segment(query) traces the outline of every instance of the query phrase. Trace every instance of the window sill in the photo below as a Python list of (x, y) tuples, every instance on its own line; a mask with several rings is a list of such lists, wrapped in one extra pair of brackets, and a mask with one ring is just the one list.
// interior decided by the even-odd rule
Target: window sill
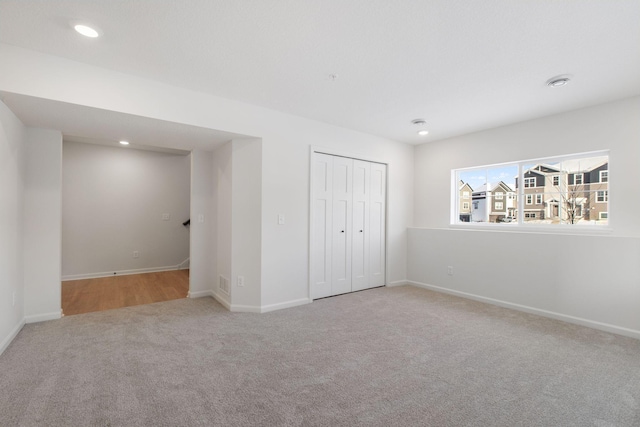
[(553, 226), (520, 224), (514, 223), (504, 223), (500, 224), (492, 223), (486, 223), (464, 224), (457, 223), (448, 225), (450, 229), (495, 232), (518, 233), (558, 234), (565, 235), (609, 235), (613, 233), (613, 229), (609, 226), (601, 226), (557, 225)]

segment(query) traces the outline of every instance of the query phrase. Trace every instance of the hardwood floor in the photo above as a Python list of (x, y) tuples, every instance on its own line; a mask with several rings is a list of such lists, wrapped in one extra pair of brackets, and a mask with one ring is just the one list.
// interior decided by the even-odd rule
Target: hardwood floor
[(189, 270), (170, 271), (90, 279), (86, 279), (62, 282), (62, 308), (65, 316), (159, 302), (182, 298), (186, 298), (189, 288)]

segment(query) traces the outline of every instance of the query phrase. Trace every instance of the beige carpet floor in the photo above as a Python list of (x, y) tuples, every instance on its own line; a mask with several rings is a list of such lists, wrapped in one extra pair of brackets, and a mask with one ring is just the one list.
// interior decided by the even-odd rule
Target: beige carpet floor
[(375, 289), (317, 301), (312, 304), (260, 315), (228, 312), (211, 298), (186, 299), (69, 317), (54, 321), (27, 325), (0, 358), (0, 426), (566, 426), (640, 426), (640, 341), (413, 287)]

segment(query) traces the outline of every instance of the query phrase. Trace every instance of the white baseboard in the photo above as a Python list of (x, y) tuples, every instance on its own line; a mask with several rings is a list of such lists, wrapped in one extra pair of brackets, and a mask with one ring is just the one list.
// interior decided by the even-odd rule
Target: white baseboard
[(231, 311), (231, 307), (229, 302), (227, 298), (229, 298), (228, 297), (222, 294), (214, 292), (212, 292), (212, 294), (213, 298), (226, 308), (226, 309)]
[(0, 355), (7, 349), (10, 344), (15, 338), (20, 331), (24, 326), (26, 322), (23, 318), (18, 324), (0, 344)]
[(190, 298), (212, 297), (214, 297), (214, 295), (211, 290), (206, 290), (204, 291), (194, 291), (196, 292), (189, 291), (187, 297)]
[(388, 283), (386, 286), (389, 287), (394, 287), (408, 285), (411, 283), (405, 280), (400, 280), (402, 281), (397, 281)]
[(254, 313), (261, 313), (261, 307), (259, 306), (240, 305), (234, 304), (230, 304), (229, 306), (229, 310), (233, 312)]
[(302, 305), (308, 304), (313, 301), (308, 298), (303, 298), (301, 299), (293, 300), (280, 303), (273, 304), (261, 306), (256, 306), (242, 305), (230, 304), (230, 311), (237, 312), (264, 313), (270, 312)]
[(181, 262), (182, 263), (178, 264), (177, 269), (188, 269), (190, 265), (190, 258), (188, 258)]
[(282, 309), (308, 304), (313, 301), (308, 298), (301, 298), (303, 299), (294, 300), (281, 303), (274, 304), (262, 306), (260, 309), (262, 314), (263, 313), (269, 312)]
[(27, 324), (35, 323), (45, 321), (54, 320), (62, 318), (63, 314), (61, 309), (59, 312), (45, 313), (36, 315), (26, 316), (25, 315), (25, 320)]
[(61, 280), (65, 281), (87, 279), (107, 277), (138, 274), (147, 273), (167, 271), (180, 270), (180, 265), (172, 265), (174, 266), (169, 266), (148, 268), (125, 270), (106, 272), (90, 273), (84, 274), (70, 275), (62, 276)]
[(453, 295), (486, 303), (520, 311), (583, 326), (633, 338), (640, 339), (640, 331), (587, 319), (572, 316), (509, 302), (481, 296), (441, 287), (413, 281), (405, 282), (410, 285), (439, 292)]

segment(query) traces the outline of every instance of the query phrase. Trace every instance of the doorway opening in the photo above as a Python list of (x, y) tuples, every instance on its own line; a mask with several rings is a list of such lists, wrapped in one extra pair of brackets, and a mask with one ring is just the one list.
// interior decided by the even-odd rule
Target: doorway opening
[(62, 190), (62, 307), (64, 316), (158, 302), (187, 297), (189, 291), (190, 235), (189, 228), (191, 163), (190, 152), (145, 149), (95, 144), (65, 139), (63, 143)]

